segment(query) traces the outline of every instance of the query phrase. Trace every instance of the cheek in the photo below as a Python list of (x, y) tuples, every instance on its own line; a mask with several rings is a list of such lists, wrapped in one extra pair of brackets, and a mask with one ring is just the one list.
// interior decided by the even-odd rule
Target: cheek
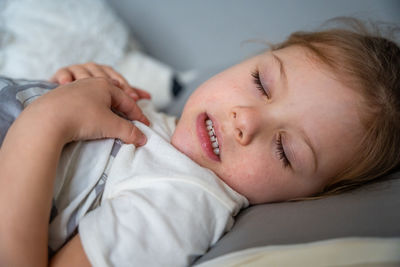
[(220, 102), (220, 101), (224, 102), (232, 98), (233, 95), (240, 91), (243, 86), (240, 86), (240, 81), (237, 80), (235, 76), (227, 75), (223, 73), (220, 73), (204, 83), (199, 87), (196, 90), (193, 94), (193, 100), (196, 102), (200, 100), (205, 101), (209, 101), (211, 104), (217, 101)]
[(194, 137), (192, 131), (193, 130), (184, 123), (186, 122), (182, 119), (178, 124), (176, 129), (171, 139), (171, 144), (180, 151), (185, 154), (189, 157), (192, 158), (193, 151)]
[(266, 162), (256, 158), (248, 158), (244, 157), (231, 164), (226, 168), (222, 172), (219, 176), (230, 186), (235, 190), (250, 199), (254, 198), (254, 196), (259, 195), (265, 193), (271, 188), (271, 182), (273, 185), (272, 177), (274, 172), (273, 168), (270, 168)]

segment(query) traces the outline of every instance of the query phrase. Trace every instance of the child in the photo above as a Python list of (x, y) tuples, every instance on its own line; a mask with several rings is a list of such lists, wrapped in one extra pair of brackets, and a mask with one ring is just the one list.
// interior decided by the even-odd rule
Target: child
[[(232, 226), (234, 214), (249, 204), (266, 203), (328, 194), (359, 185), (376, 178), (397, 166), (399, 162), (398, 147), (400, 143), (399, 102), (399, 79), (400, 49), (395, 43), (378, 36), (344, 30), (335, 29), (311, 33), (294, 33), (284, 43), (228, 69), (212, 78), (199, 87), (188, 100), (178, 122), (174, 118), (155, 112), (147, 100), (135, 103), (135, 99), (148, 98), (145, 92), (130, 88), (118, 74), (104, 66), (92, 64), (67, 67), (56, 73), (52, 80), (65, 84), (37, 99), (24, 110), (10, 128), (3, 143), (0, 156), (1, 224), (0, 253), (1, 265), (47, 264), (47, 245), (58, 251), (51, 261), (54, 266), (110, 266), (177, 266), (188, 265), (218, 240)], [(110, 139), (87, 142), (69, 142), (106, 137), (119, 138), (127, 144)], [(18, 96), (23, 103), (35, 94), (23, 91)], [(136, 122), (132, 124), (114, 114), (111, 109)], [(50, 228), (48, 222), (53, 198), (53, 207)], [(14, 210), (7, 209), (9, 203), (14, 203)], [(118, 80), (113, 86), (111, 79)]]

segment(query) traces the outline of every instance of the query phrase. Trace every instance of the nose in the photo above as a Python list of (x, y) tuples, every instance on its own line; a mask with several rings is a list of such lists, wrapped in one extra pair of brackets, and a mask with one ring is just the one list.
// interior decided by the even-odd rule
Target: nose
[(252, 107), (237, 106), (231, 109), (230, 118), (232, 122), (234, 131), (234, 135), (237, 142), (238, 142), (242, 145), (249, 145), (256, 135), (260, 128), (261, 124), (261, 120), (259, 112), (256, 108)]

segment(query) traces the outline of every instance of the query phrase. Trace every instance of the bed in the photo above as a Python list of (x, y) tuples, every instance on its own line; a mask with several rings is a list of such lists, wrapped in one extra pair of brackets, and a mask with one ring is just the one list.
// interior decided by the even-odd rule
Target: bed
[[(113, 66), (127, 76), (131, 83), (140, 87), (150, 88), (159, 108), (178, 116), (186, 99), (199, 84), (225, 67), (265, 48), (258, 40), (244, 46), (242, 42), (259, 37), (269, 28), (263, 26), (279, 19), (275, 13), (286, 12), (284, 19), (293, 19), (272, 32), (270, 39), (274, 41), (291, 31), (320, 23), (328, 17), (358, 13), (399, 23), (399, 1), (365, 1), (360, 8), (361, 1), (341, 1), (333, 7), (332, 1), (311, 1), (301, 6), (293, 1), (255, 1), (251, 2), (207, 1), (196, 3), (181, 1), (171, 1), (167, 3), (159, 1), (94, 1), (87, 0), (81, 1), (79, 6), (74, 5), (74, 1), (63, 1), (63, 6), (52, 4), (52, 0), (40, 1), (21, 0), (18, 4), (5, 0), (0, 6), (3, 10), (0, 15), (0, 74), (9, 76), (45, 79), (59, 67), (68, 64), (90, 61), (96, 61)], [(278, 266), (357, 266), (366, 265), (393, 266), (400, 265), (400, 171), (394, 171), (377, 182), (367, 185), (362, 188), (322, 199), (251, 206), (239, 213), (233, 228), (204, 255), (194, 263), (200, 266)], [(54, 40), (68, 40), (72, 35), (74, 42), (66, 43), (64, 47), (98, 45), (93, 49), (66, 57), (64, 48), (61, 53), (54, 46)], [(168, 90), (172, 78), (178, 76), (186, 89), (178, 96), (171, 95)], [(83, 15), (77, 19), (79, 9), (97, 6), (95, 15)], [(69, 20), (69, 26), (62, 36), (56, 31)], [(312, 8), (314, 16), (303, 18), (307, 8)], [(48, 60), (36, 61), (46, 55)], [(22, 9), (17, 6), (24, 4), (28, 6)], [(31, 28), (28, 35), (26, 29), (28, 24)], [(66, 9), (70, 8), (70, 12), (59, 12)], [(94, 24), (101, 17), (103, 22)], [(19, 59), (13, 62), (8, 59), (15, 58)], [(116, 12), (110, 15), (110, 8)], [(134, 75), (141, 71), (141, 75)]]

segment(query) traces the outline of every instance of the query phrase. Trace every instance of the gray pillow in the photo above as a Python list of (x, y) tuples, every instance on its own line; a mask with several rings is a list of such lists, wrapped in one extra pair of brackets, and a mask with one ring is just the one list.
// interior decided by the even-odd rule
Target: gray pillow
[(244, 210), (237, 216), (235, 225), (223, 238), (202, 257), (195, 263), (197, 264), (231, 252), (259, 246), (292, 244), (344, 237), (400, 237), (400, 171), (384, 177), (382, 181), (369, 184), (358, 189), (322, 199), (293, 202), (277, 203), (252, 206)]

